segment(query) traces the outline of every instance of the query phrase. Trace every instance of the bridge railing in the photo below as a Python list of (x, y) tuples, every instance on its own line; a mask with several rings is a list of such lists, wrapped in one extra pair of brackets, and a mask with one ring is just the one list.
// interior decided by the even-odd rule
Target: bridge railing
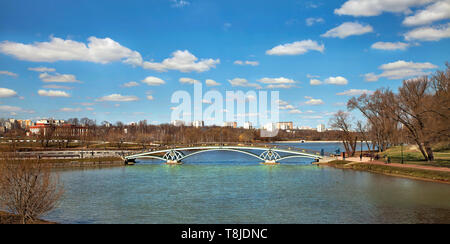
[[(301, 148), (292, 146), (272, 144), (268, 143), (258, 143), (226, 142), (213, 142), (209, 143), (196, 143), (184, 144), (168, 145), (164, 145), (147, 150), (142, 152), (150, 152), (164, 150), (182, 148), (186, 148), (208, 146), (226, 146), (249, 147), (257, 147), (271, 149), (278, 149), (292, 151), (296, 152), (312, 154), (317, 155), (321, 155), (321, 152), (314, 150)], [(329, 156), (330, 153), (325, 153), (324, 156)]]

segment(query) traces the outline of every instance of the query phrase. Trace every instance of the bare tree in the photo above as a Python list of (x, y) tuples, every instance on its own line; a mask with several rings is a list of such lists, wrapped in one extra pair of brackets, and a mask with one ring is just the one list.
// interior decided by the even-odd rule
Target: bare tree
[(330, 126), (333, 128), (340, 130), (341, 132), (340, 136), (345, 149), (349, 156), (354, 156), (356, 151), (356, 144), (358, 139), (356, 135), (352, 131), (352, 126), (350, 116), (349, 114), (345, 112), (340, 110), (330, 119)]
[(54, 209), (57, 205), (63, 193), (63, 186), (59, 183), (59, 178), (50, 171), (50, 168), (37, 161), (23, 160), (12, 158), (1, 159), (0, 164), (0, 206), (5, 208), (12, 213), (21, 216), (23, 224), (31, 223), (41, 216)]

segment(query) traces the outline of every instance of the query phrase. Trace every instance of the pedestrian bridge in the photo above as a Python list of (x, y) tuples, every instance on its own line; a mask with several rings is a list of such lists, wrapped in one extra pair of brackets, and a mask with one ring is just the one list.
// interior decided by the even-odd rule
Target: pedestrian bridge
[(233, 144), (235, 145), (227, 144), (205, 144), (201, 145), (194, 145), (171, 147), (167, 146), (164, 148), (157, 148), (150, 151), (129, 155), (125, 157), (125, 164), (134, 163), (136, 159), (157, 159), (165, 162), (168, 164), (181, 164), (184, 159), (202, 153), (214, 151), (226, 151), (242, 153), (256, 158), (260, 160), (265, 164), (278, 164), (279, 161), (292, 158), (308, 158), (313, 159), (316, 161), (323, 158), (320, 154), (321, 153), (299, 148), (282, 146), (265, 144), (250, 144), (246, 145), (242, 144)]

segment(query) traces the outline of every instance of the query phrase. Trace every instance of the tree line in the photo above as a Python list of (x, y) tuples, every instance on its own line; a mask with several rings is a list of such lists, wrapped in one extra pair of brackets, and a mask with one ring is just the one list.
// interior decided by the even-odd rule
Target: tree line
[[(343, 142), (347, 152), (354, 157), (357, 141), (371, 141), (372, 148), (382, 152), (389, 146), (404, 143), (416, 144), (425, 160), (430, 161), (434, 160), (432, 145), (438, 142), (450, 142), (450, 96), (449, 92), (450, 64), (446, 62), (446, 70), (438, 71), (428, 76), (424, 76), (408, 80), (404, 80), (396, 92), (388, 88), (381, 88), (370, 94), (365, 94), (350, 99), (347, 103), (347, 111), (338, 111), (330, 120), (330, 125), (334, 128), (341, 129), (340, 138)], [(367, 121), (353, 121), (349, 111), (359, 111)], [(360, 133), (348, 133), (353, 130)]]

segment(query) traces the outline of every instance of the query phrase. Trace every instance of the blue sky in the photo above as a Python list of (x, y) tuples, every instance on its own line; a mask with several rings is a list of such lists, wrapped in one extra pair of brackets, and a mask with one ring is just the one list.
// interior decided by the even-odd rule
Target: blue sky
[[(140, 1), (39, 1), (7, 0), (0, 3), (0, 117), (33, 118), (52, 117), (66, 119), (72, 117), (90, 117), (100, 122), (104, 120), (130, 122), (144, 119), (154, 123), (170, 122), (171, 107), (178, 105), (170, 103), (171, 95), (178, 90), (193, 91), (192, 84), (180, 82), (180, 78), (194, 79), (202, 83), (204, 92), (214, 89), (224, 93), (228, 90), (275, 90), (280, 92), (281, 120), (292, 121), (297, 125), (315, 126), (319, 123), (327, 123), (332, 113), (345, 107), (344, 103), (353, 95), (371, 92), (381, 87), (397, 88), (403, 80), (443, 69), (450, 53), (450, 0), (413, 0), (399, 1), (377, 0), (307, 1), (230, 1), (197, 0), (176, 1), (166, 0)], [(214, 80), (219, 86), (205, 86), (206, 79)]]

